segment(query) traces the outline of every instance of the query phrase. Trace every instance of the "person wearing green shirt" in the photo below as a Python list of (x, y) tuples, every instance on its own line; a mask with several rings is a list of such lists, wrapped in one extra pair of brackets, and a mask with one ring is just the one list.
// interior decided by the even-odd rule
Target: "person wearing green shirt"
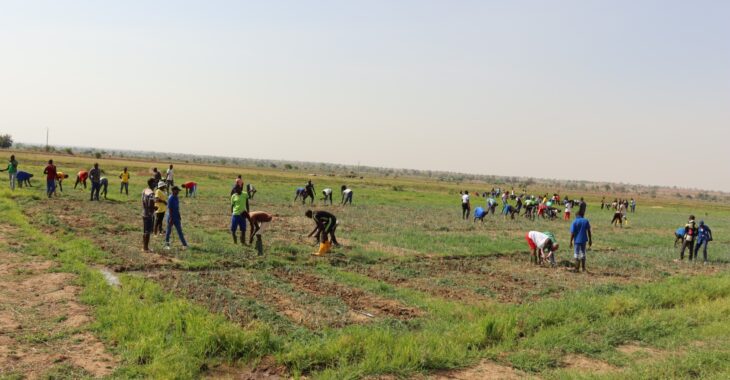
[(231, 210), (232, 214), (231, 223), (231, 228), (234, 244), (238, 244), (236, 232), (240, 227), (241, 240), (240, 238), (241, 244), (245, 245), (246, 243), (245, 235), (246, 229), (246, 216), (249, 209), (248, 194), (243, 192), (243, 187), (238, 185), (234, 187), (234, 192), (231, 197)]
[(16, 181), (17, 179), (18, 163), (14, 155), (11, 155), (10, 160), (6, 169), (0, 169), (0, 171), (6, 171), (9, 173), (9, 177), (10, 185), (11, 190), (15, 190)]

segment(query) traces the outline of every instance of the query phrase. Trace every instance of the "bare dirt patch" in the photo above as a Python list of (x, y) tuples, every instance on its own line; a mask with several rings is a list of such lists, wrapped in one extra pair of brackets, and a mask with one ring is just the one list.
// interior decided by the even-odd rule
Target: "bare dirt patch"
[(516, 380), (530, 378), (526, 373), (516, 370), (511, 367), (498, 364), (491, 361), (485, 360), (474, 367), (458, 370), (438, 372), (426, 378), (436, 380), (445, 380), (449, 379), (464, 380), (502, 379), (503, 380)]
[(603, 361), (591, 358), (581, 355), (572, 354), (565, 357), (563, 361), (565, 367), (571, 369), (584, 372), (599, 373), (604, 373), (617, 371), (617, 368)]
[(628, 356), (632, 359), (638, 361), (657, 361), (662, 360), (668, 357), (670, 353), (666, 351), (651, 347), (641, 346), (637, 344), (631, 343), (632, 344), (627, 344), (617, 347), (617, 351), (618, 351)]
[(100, 377), (109, 375), (117, 364), (116, 360), (108, 353), (101, 341), (84, 329), (92, 319), (87, 307), (77, 302), (80, 289), (73, 285), (74, 276), (67, 273), (48, 273), (54, 264), (49, 261), (26, 261), (30, 258), (12, 253), (0, 252), (0, 327), (0, 368), (9, 373), (21, 374), (30, 379), (39, 378), (52, 367), (59, 365), (66, 364), (79, 369), (93, 377)]
[(376, 296), (361, 290), (341, 285), (301, 271), (295, 272), (277, 268), (274, 275), (287, 281), (294, 285), (296, 289), (300, 289), (306, 292), (320, 296), (335, 296), (341, 299), (351, 310), (351, 316), (355, 322), (367, 322), (374, 317), (391, 317), (404, 320), (416, 317), (421, 314), (420, 310), (406, 306), (397, 301)]
[(205, 379), (226, 380), (249, 380), (266, 379), (273, 380), (288, 379), (286, 367), (276, 363), (275, 359), (271, 357), (264, 357), (255, 367), (240, 367), (224, 364), (211, 369), (205, 374)]

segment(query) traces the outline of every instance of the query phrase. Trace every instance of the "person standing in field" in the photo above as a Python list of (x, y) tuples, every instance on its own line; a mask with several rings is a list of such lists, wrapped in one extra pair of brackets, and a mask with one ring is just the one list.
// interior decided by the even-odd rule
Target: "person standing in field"
[(121, 181), (120, 186), (120, 194), (125, 193), (128, 197), (129, 193), (129, 186), (130, 174), (127, 167), (123, 167), (123, 172), (120, 173), (119, 177)]
[(575, 269), (576, 273), (580, 271), (581, 265), (584, 272), (586, 271), (586, 245), (591, 248), (592, 244), (592, 234), (589, 220), (584, 217), (584, 214), (578, 213), (576, 218), (573, 222), (570, 229), (571, 234), (570, 247), (574, 249)]
[(470, 200), (469, 192), (468, 191), (464, 191), (461, 195), (462, 205), (462, 219), (467, 220), (469, 219), (471, 213)]
[(166, 185), (164, 181), (159, 181), (155, 179), (155, 181), (157, 184), (155, 192), (155, 224), (153, 230), (153, 235), (161, 235), (163, 232), (163, 223), (167, 209)]
[(0, 171), (7, 171), (9, 175), (9, 183), (11, 190), (15, 190), (17, 178), (18, 166), (18, 161), (16, 160), (14, 155), (11, 155), (8, 164), (6, 168), (1, 170)]
[(154, 223), (155, 209), (155, 197), (154, 188), (157, 181), (153, 178), (149, 178), (147, 182), (148, 187), (143, 190), (141, 199), (143, 211), (142, 215), (143, 223), (143, 252), (150, 252), (149, 245)]
[(315, 229), (306, 237), (311, 237), (316, 234), (318, 244), (328, 241), (330, 241), (336, 246), (340, 246), (336, 239), (335, 233), (337, 228), (337, 218), (332, 214), (325, 211), (318, 211), (314, 212), (311, 210), (306, 210), (305, 216), (312, 219), (316, 223)]
[(333, 206), (333, 190), (330, 188), (326, 188), (322, 190), (324, 205), (327, 205), (328, 200), (331, 206), (332, 204)]
[(711, 229), (703, 222), (705, 221), (700, 221), (697, 236), (697, 241), (695, 249), (695, 258), (699, 256), (700, 249), (704, 246), (703, 255), (703, 259), (704, 265), (708, 263), (707, 253), (708, 243), (713, 240)]
[(89, 180), (91, 181), (91, 201), (95, 200), (99, 201), (99, 195), (101, 188), (101, 171), (99, 167), (98, 163), (95, 163), (92, 169), (88, 173)]
[(580, 198), (578, 214), (580, 214), (584, 216), (584, 218), (586, 214), (587, 204), (584, 199), (583, 197)]
[(556, 265), (554, 256), (554, 252), (558, 250), (559, 246), (554, 236), (548, 232), (544, 233), (536, 231), (529, 231), (526, 236), (526, 240), (531, 251), (532, 257), (532, 263), (537, 265), (542, 264), (545, 260), (549, 260), (552, 265)]
[(185, 188), (185, 197), (191, 197), (195, 198), (197, 194), (197, 183), (192, 181), (190, 181), (182, 184), (183, 188)]
[(55, 192), (56, 186), (57, 173), (57, 169), (53, 162), (52, 158), (48, 163), (44, 170), (44, 174), (47, 176), (46, 181), (46, 189), (49, 200)]
[(253, 244), (253, 240), (255, 235), (260, 235), (263, 225), (263, 223), (267, 223), (273, 221), (273, 215), (262, 211), (254, 211), (246, 214), (247, 218), (251, 225), (249, 244)]
[(635, 213), (636, 205), (636, 200), (633, 198), (631, 198), (630, 205), (631, 213)]
[(604, 209), (606, 205), (605, 202), (605, 197), (603, 197), (601, 201), (601, 210), (603, 210)]
[(694, 215), (690, 215), (688, 223), (685, 226), (683, 238), (683, 242), (682, 247), (680, 253), (680, 260), (684, 260), (684, 255), (685, 249), (689, 248), (689, 260), (692, 261), (694, 257), (694, 244), (697, 233), (697, 228)]
[(160, 171), (159, 171), (157, 167), (155, 167), (152, 169), (153, 173), (153, 178), (155, 179), (156, 183), (155, 187), (157, 188), (157, 187), (162, 180), (162, 175)]
[(170, 237), (173, 227), (175, 228), (181, 243), (183, 250), (187, 249), (187, 243), (184, 236), (181, 223), (181, 215), (178, 195), (180, 191), (180, 187), (174, 186), (172, 188), (172, 194), (167, 198), (168, 218), (168, 222), (165, 239), (165, 249), (170, 250)]
[(63, 192), (63, 189), (62, 184), (65, 179), (69, 178), (69, 175), (62, 172), (57, 172), (57, 184), (60, 191), (61, 192)]
[(166, 173), (166, 177), (165, 179), (169, 188), (173, 187), (174, 185), (174, 171), (173, 166), (174, 165), (170, 164), (168, 169)]
[(571, 219), (571, 214), (573, 205), (572, 201), (570, 201), (566, 199), (565, 203), (564, 218), (565, 221), (570, 221)]
[(231, 197), (231, 210), (232, 214), (231, 223), (231, 231), (234, 243), (234, 244), (238, 244), (236, 232), (240, 228), (241, 239), (241, 244), (245, 245), (246, 243), (245, 235), (246, 229), (246, 218), (249, 208), (248, 195), (244, 193), (242, 187), (236, 186), (234, 189), (234, 193)]
[(341, 204), (344, 205), (348, 205), (346, 204), (352, 205), (353, 191), (346, 185), (342, 185), (341, 190), (342, 196), (342, 200)]
[(87, 187), (87, 180), (89, 175), (89, 171), (82, 170), (77, 173), (76, 181), (74, 187), (75, 190), (79, 184), (82, 183), (85, 190)]

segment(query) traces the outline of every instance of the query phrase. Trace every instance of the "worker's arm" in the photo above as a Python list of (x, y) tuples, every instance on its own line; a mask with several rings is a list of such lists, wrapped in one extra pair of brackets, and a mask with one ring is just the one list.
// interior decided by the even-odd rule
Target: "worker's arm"
[(247, 196), (245, 203), (245, 209), (247, 213), (248, 213), (250, 209), (249, 206), (249, 200)]
[(587, 231), (589, 239), (588, 244), (590, 248), (592, 245), (592, 233), (590, 227)]

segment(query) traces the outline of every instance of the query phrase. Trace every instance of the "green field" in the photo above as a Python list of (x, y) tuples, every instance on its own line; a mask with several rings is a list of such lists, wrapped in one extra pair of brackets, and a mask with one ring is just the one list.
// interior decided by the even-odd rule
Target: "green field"
[[(730, 378), (730, 205), (665, 197), (638, 199), (637, 212), (624, 229), (609, 226), (612, 214), (599, 208), (600, 197), (636, 196), (632, 194), (568, 193), (571, 197), (586, 196), (595, 242), (588, 254), (588, 274), (570, 272), (569, 223), (561, 221), (506, 220), (489, 215), (483, 224), (460, 220), (460, 189), (488, 191), (494, 184), (478, 183), (460, 184), (415, 178), (345, 178), (324, 173), (175, 164), (177, 184), (191, 179), (199, 184), (198, 198), (181, 198), (183, 226), (191, 249), (181, 251), (175, 237), (172, 251), (163, 250), (163, 237), (153, 237), (154, 254), (142, 253), (140, 193), (153, 165), (163, 169), (167, 164), (106, 159), (98, 161), (110, 179), (109, 200), (90, 203), (88, 190), (73, 190), (73, 174), (60, 197), (46, 200), (42, 169), (46, 156), (18, 153), (21, 169), (35, 173), (34, 187), (8, 191), (5, 176), (0, 184), (0, 214), (17, 236), (17, 245), (0, 240), (1, 250), (53, 259), (61, 265), (56, 270), (78, 274), (83, 302), (91, 306), (96, 321), (89, 327), (121, 361), (112, 377), (196, 378), (202, 376), (273, 373), (282, 376), (332, 379), (449, 376), (480, 379), (473, 369), (488, 366), (513, 377), (642, 379)], [(337, 237), (343, 245), (324, 258), (313, 257), (314, 240), (305, 237), (314, 226), (303, 214), (309, 207), (293, 201), (295, 188), (301, 186), (311, 178), (319, 192), (327, 186), (336, 190), (346, 182), (354, 191), (354, 206), (313, 206), (333, 212), (341, 222)], [(265, 256), (257, 256), (253, 248), (233, 245), (229, 230), (230, 216), (229, 193), (237, 173), (259, 189), (250, 209), (270, 212), (276, 217), (264, 230)], [(685, 223), (690, 212), (711, 225), (715, 239), (710, 245), (710, 264), (678, 262), (679, 252), (673, 246), (673, 231)], [(531, 266), (524, 236), (528, 230), (553, 231), (561, 243), (557, 268)], [(58, 169), (70, 174), (92, 166), (93, 158), (54, 156)], [(117, 175), (127, 165), (132, 174), (129, 197), (119, 194)], [(107, 285), (99, 271), (101, 267), (117, 272), (123, 285), (117, 289)], [(537, 194), (561, 189), (528, 188)], [(484, 205), (484, 198), (473, 197), (474, 205)]]

